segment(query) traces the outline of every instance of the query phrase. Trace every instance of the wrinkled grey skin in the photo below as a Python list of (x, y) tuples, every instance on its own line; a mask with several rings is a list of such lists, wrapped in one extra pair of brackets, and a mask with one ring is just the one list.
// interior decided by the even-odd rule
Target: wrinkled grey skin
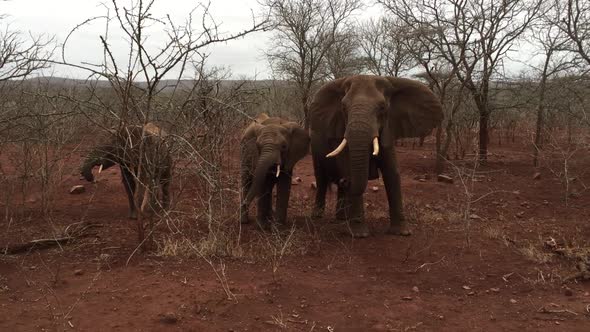
[[(290, 194), (292, 174), (295, 164), (309, 152), (309, 134), (296, 123), (287, 121), (277, 117), (269, 117), (263, 113), (245, 129), (241, 142), (241, 167), (242, 201), (240, 212), (240, 223), (249, 223), (248, 212), (250, 204), (254, 199), (258, 198), (257, 213), (257, 224), (264, 229), (268, 229), (272, 219), (281, 224), (286, 223), (288, 203)], [(272, 211), (272, 192), (275, 184), (277, 188), (276, 211), (274, 217)], [(278, 165), (280, 165), (280, 172), (278, 178), (276, 174)]]
[[(338, 186), (337, 219), (347, 220), (353, 237), (365, 237), (370, 234), (365, 222), (363, 197), (368, 180), (378, 178), (380, 170), (384, 182), (389, 206), (390, 226), (388, 233), (400, 235), (411, 235), (403, 214), (400, 181), (394, 147), (395, 138), (410, 137), (419, 137), (427, 135), (442, 121), (442, 110), (438, 98), (424, 85), (416, 81), (401, 78), (361, 75), (342, 78), (326, 83), (316, 94), (310, 108), (311, 145), (317, 189), (312, 218), (322, 218), (325, 207), (325, 197), (328, 185), (335, 182)], [(326, 156), (338, 147), (344, 138), (348, 141), (341, 152), (331, 157)], [(378, 141), (379, 151), (377, 155), (373, 155), (374, 150), (373, 141), (376, 137)]]
[[(129, 218), (137, 219), (137, 209), (134, 198), (139, 181), (142, 189), (149, 194), (144, 196), (142, 204), (149, 204), (151, 208), (155, 207), (154, 197), (148, 193), (157, 188), (161, 188), (161, 204), (163, 209), (168, 209), (170, 202), (169, 188), (171, 180), (171, 158), (164, 138), (166, 134), (154, 124), (149, 123), (144, 126), (128, 126), (118, 131), (113, 131), (106, 143), (96, 146), (88, 155), (80, 167), (80, 173), (88, 182), (94, 182), (93, 168), (102, 166), (102, 171), (117, 164), (120, 166), (123, 184), (126, 192), (129, 204)], [(143, 160), (139, 160), (140, 147), (143, 138)], [(140, 169), (142, 174), (138, 174), (140, 164), (144, 166)]]

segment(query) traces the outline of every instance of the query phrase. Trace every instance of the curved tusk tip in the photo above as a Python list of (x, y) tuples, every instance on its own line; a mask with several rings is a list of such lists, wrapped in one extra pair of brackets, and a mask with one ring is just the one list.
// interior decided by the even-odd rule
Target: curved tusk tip
[(379, 153), (379, 151), (374, 151), (372, 154), (373, 156), (377, 156)]

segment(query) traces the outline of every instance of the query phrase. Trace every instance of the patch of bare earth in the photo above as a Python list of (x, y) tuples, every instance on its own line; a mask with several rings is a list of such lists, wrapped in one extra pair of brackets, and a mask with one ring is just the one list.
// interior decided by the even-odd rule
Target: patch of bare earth
[[(171, 227), (162, 227), (156, 237), (156, 249), (150, 253), (134, 253), (137, 242), (135, 223), (125, 218), (128, 204), (116, 170), (107, 170), (98, 186), (88, 185), (85, 193), (70, 196), (68, 188), (81, 183), (74, 173), (63, 182), (62, 196), (50, 217), (37, 214), (32, 201), (20, 217), (1, 221), (0, 245), (21, 243), (59, 233), (69, 224), (82, 221), (98, 224), (89, 235), (57, 248), (0, 256), (0, 331), (67, 330), (94, 331), (276, 331), (534, 331), (539, 330), (590, 331), (590, 285), (579, 274), (579, 262), (585, 258), (583, 248), (590, 247), (589, 192), (581, 190), (565, 202), (562, 183), (554, 174), (543, 170), (540, 179), (533, 179), (534, 171), (518, 149), (505, 148), (491, 157), (488, 165), (474, 169), (465, 164), (448, 170), (455, 183), (437, 182), (435, 176), (423, 177), (434, 167), (430, 146), (414, 150), (398, 148), (406, 212), (414, 229), (411, 237), (386, 236), (387, 202), (381, 181), (369, 183), (379, 190), (366, 192), (367, 218), (373, 234), (369, 239), (354, 240), (347, 236), (344, 226), (333, 223), (333, 191), (325, 219), (314, 222), (307, 219), (314, 196), (311, 158), (306, 158), (295, 169), (302, 182), (294, 185), (289, 213), (294, 226), (269, 235), (259, 233), (252, 224), (245, 226), (217, 253), (199, 254), (222, 242), (208, 237), (206, 245), (197, 236), (202, 225), (182, 223), (181, 236)], [(182, 204), (179, 209), (192, 212), (189, 202)], [(587, 174), (579, 180), (588, 182)]]

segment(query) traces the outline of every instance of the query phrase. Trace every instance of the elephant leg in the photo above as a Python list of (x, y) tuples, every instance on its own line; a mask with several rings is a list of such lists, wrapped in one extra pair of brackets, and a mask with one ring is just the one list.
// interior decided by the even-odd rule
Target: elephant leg
[(243, 225), (249, 223), (248, 215), (249, 211), (249, 205), (248, 195), (250, 191), (252, 184), (253, 179), (250, 173), (246, 170), (242, 170), (241, 177), (241, 188), (242, 192), (240, 208), (240, 221)]
[(291, 171), (287, 171), (282, 173), (278, 179), (277, 190), (277, 195), (275, 209), (275, 221), (281, 224), (285, 224), (287, 217), (287, 212), (289, 201), (291, 186)]
[(349, 204), (347, 199), (346, 190), (347, 184), (345, 179), (341, 179), (338, 185), (337, 193), (336, 212), (336, 221), (343, 221), (347, 220), (348, 216), (348, 212)]
[(273, 185), (272, 181), (267, 178), (264, 185), (264, 189), (261, 195), (258, 199), (257, 210), (257, 222), (260, 227), (264, 230), (268, 230), (270, 227), (270, 220), (272, 216), (272, 193)]
[(123, 185), (125, 189), (128, 198), (129, 206), (129, 218), (133, 219), (137, 219), (137, 213), (136, 209), (134, 196), (136, 187), (136, 182), (133, 173), (126, 167), (120, 166), (122, 178)]
[(365, 221), (364, 209), (364, 205), (363, 194), (351, 196), (347, 194), (348, 212), (348, 224), (350, 228), (351, 235), (356, 238), (364, 238), (369, 236), (369, 230), (367, 225)]
[(325, 210), (325, 205), (326, 195), (329, 183), (325, 177), (321, 176), (316, 176), (316, 186), (317, 188), (315, 200), (315, 204), (311, 215), (312, 219), (318, 219), (322, 218)]
[(409, 236), (411, 232), (403, 214), (403, 210), (401, 190), (401, 183), (399, 174), (397, 168), (397, 162), (393, 151), (384, 151), (381, 155), (380, 166), (383, 179), (385, 186), (389, 206), (390, 222), (390, 227), (387, 233), (398, 235)]
[(171, 174), (170, 170), (166, 170), (162, 176), (160, 178), (160, 183), (162, 195), (162, 207), (166, 212), (170, 207), (170, 190), (171, 178)]

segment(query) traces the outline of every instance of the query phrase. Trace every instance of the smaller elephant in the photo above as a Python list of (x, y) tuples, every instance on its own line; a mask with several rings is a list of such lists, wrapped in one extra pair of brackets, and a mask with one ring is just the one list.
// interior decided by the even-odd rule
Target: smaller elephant
[(171, 180), (171, 172), (172, 162), (168, 147), (165, 140), (166, 134), (163, 130), (153, 123), (149, 123), (145, 125), (129, 125), (110, 132), (111, 136), (106, 143), (100, 144), (90, 151), (80, 168), (81, 175), (89, 182), (94, 182), (93, 168), (98, 166), (100, 172), (117, 164), (120, 166), (123, 184), (128, 197), (129, 207), (129, 218), (133, 219), (137, 218), (137, 210), (134, 197), (139, 183), (139, 195), (142, 199), (140, 208), (143, 214), (146, 206), (155, 207), (154, 201), (160, 187), (161, 191), (161, 207), (166, 210), (169, 206), (170, 202), (169, 188)]
[(250, 204), (254, 199), (258, 197), (257, 212), (257, 223), (263, 229), (269, 229), (272, 218), (272, 195), (273, 187), (277, 185), (277, 193), (274, 220), (282, 225), (286, 222), (287, 210), (291, 187), (291, 181), (293, 169), (296, 163), (307, 155), (309, 150), (310, 140), (308, 133), (296, 123), (276, 117), (270, 117), (262, 112), (244, 131), (241, 141), (241, 168), (242, 202), (240, 209), (240, 223), (249, 223), (248, 212)]

